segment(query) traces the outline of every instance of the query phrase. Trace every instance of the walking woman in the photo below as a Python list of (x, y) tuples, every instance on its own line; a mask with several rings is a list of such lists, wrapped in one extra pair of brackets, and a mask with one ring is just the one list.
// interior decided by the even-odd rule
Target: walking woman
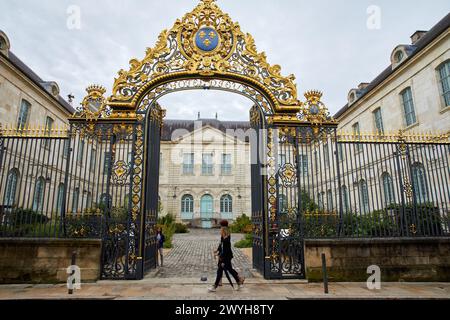
[(163, 246), (165, 241), (165, 237), (162, 231), (162, 229), (160, 226), (157, 231), (157, 237), (156, 235), (157, 245), (157, 262), (158, 260), (158, 253), (160, 258), (160, 263), (157, 264), (162, 267), (163, 265)]
[(234, 287), (228, 275), (228, 271), (235, 280), (237, 284), (236, 290), (240, 290), (246, 279), (239, 277), (238, 273), (233, 269), (231, 261), (233, 259), (233, 255), (231, 247), (231, 242), (230, 233), (228, 227), (228, 222), (222, 220), (221, 225), (221, 242), (216, 253), (219, 256), (217, 275), (215, 283), (212, 287), (208, 289), (211, 292), (215, 292), (221, 281), (223, 276), (224, 270), (233, 288)]

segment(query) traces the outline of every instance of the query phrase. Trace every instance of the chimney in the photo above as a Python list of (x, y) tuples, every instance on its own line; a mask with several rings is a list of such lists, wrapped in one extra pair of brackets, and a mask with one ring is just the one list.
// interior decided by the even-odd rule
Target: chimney
[(423, 31), (419, 30), (420, 31), (416, 31), (411, 37), (411, 41), (412, 45), (415, 45), (426, 33), (427, 35), (427, 31)]
[(200, 119), (200, 112), (198, 112), (198, 119)]

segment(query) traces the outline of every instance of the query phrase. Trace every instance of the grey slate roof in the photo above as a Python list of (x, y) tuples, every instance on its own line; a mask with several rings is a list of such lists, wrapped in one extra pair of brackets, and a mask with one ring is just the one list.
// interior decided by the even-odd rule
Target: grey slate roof
[(46, 90), (43, 84), (45, 81), (41, 78), (29, 67), (12, 52), (10, 50), (7, 57), (1, 53), (0, 54), (18, 69), (27, 77), (32, 81), (39, 87), (50, 97), (63, 107), (66, 111), (72, 114), (75, 112), (74, 108), (62, 97), (59, 95), (56, 97), (54, 96)]
[[(195, 125), (195, 122), (201, 122), (202, 127), (210, 126), (223, 132), (223, 133), (227, 133), (227, 130), (243, 130), (244, 132), (250, 129), (250, 122), (244, 121), (222, 121), (215, 119), (201, 119), (197, 120), (164, 120), (164, 123), (161, 135), (161, 141), (170, 141), (172, 136), (173, 132), (178, 129), (182, 129), (186, 130), (191, 133), (196, 129), (199, 128), (199, 124)], [(248, 139), (245, 140), (248, 141)]]
[[(449, 13), (431, 29), (418, 41), (416, 42), (414, 46), (411, 46), (411, 50), (415, 45), (415, 49), (401, 64), (405, 63), (411, 59), (447, 30), (450, 26), (450, 13)], [(397, 70), (393, 70), (391, 65), (390, 65), (381, 73), (365, 88), (364, 92), (358, 99), (362, 98), (374, 89), (395, 72)], [(339, 118), (352, 107), (347, 104), (339, 110), (334, 116), (335, 119)]]

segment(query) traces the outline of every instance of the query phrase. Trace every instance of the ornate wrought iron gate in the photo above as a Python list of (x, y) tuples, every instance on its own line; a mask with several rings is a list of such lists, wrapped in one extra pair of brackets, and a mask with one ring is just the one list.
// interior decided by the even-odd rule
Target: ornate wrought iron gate
[(251, 151), (251, 182), (252, 219), (253, 229), (253, 245), (252, 249), (253, 261), (253, 267), (263, 275), (265, 272), (265, 237), (266, 229), (265, 224), (266, 220), (265, 218), (267, 210), (266, 206), (264, 205), (266, 197), (265, 187), (266, 183), (265, 164), (263, 160), (266, 153), (265, 143), (261, 142), (266, 140), (264, 129), (266, 125), (264, 116), (258, 106), (255, 106), (251, 109), (250, 114), (251, 126), (254, 131), (255, 135), (252, 140)]

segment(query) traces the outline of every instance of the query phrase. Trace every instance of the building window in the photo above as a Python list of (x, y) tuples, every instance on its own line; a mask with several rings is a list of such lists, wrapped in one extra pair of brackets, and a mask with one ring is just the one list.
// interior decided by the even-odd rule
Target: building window
[(439, 77), (441, 90), (441, 95), (442, 93), (444, 104), (445, 102), (445, 107), (450, 106), (450, 61), (447, 61), (438, 68)]
[(95, 172), (96, 163), (97, 157), (97, 150), (95, 149), (91, 149), (90, 162), (90, 170), (91, 172)]
[[(361, 140), (361, 136), (360, 127), (359, 123), (356, 123), (352, 126), (353, 130), (353, 134), (356, 140)], [(363, 145), (359, 143), (355, 143), (355, 152), (361, 152), (363, 149)]]
[(79, 199), (79, 189), (80, 188), (76, 187), (73, 193), (72, 204), (72, 213), (77, 213), (78, 209)]
[(401, 51), (397, 51), (395, 55), (395, 61), (396, 63), (400, 63), (403, 59), (404, 55), (403, 51), (399, 50)]
[(412, 91), (410, 87), (406, 88), (401, 94), (404, 113), (406, 124), (406, 126), (410, 126), (416, 123), (417, 120), (414, 108), (414, 104), (412, 95)]
[(26, 127), (28, 123), (29, 115), (31, 107), (31, 105), (28, 101), (24, 100), (21, 101), (21, 106), (19, 112), (18, 123), (17, 125), (18, 129), (22, 129)]
[(62, 213), (63, 205), (64, 195), (65, 191), (65, 187), (64, 183), (60, 183), (58, 187), (57, 204), (57, 211), (60, 213)]
[(194, 172), (194, 154), (192, 153), (187, 153), (183, 154), (183, 174), (188, 175), (192, 175)]
[(213, 173), (213, 167), (212, 154), (208, 154), (203, 154), (202, 157), (202, 174), (205, 175), (212, 175)]
[(70, 149), (69, 151), (69, 140), (67, 139), (64, 140), (63, 149), (63, 157), (66, 158), (68, 157)]
[(428, 189), (427, 185), (426, 172), (424, 167), (423, 164), (419, 163), (415, 163), (412, 167), (412, 171), (414, 190), (415, 195), (418, 203), (423, 203), (428, 201)]
[(229, 195), (223, 195), (220, 200), (220, 207), (221, 213), (232, 213), (232, 197)]
[(108, 176), (110, 167), (111, 159), (111, 154), (112, 153), (108, 152), (103, 153), (105, 154), (103, 166), (103, 174)]
[(325, 192), (322, 192), (318, 193), (318, 204), (319, 210), (324, 211), (325, 208), (324, 203)]
[(7, 206), (13, 206), (15, 203), (16, 197), (17, 185), (19, 177), (19, 170), (15, 168), (11, 170), (10, 170), (7, 178), (6, 187), (5, 198), (4, 205)]
[(393, 181), (392, 178), (389, 173), (385, 172), (382, 176), (383, 190), (385, 202), (386, 207), (387, 206), (394, 203), (395, 202), (394, 193)]
[(281, 194), (278, 195), (279, 213), (287, 213), (288, 209), (288, 200), (286, 196), (287, 195)]
[(328, 212), (332, 212), (334, 209), (333, 197), (332, 192), (333, 191), (329, 190), (327, 192), (327, 210)]
[(325, 166), (328, 167), (330, 166), (330, 159), (329, 148), (328, 143), (325, 143), (323, 146), (324, 158)]
[(301, 154), (303, 155), (299, 155), (300, 170), (300, 174), (305, 176), (308, 175), (308, 159), (307, 155)]
[(376, 131), (379, 134), (384, 134), (384, 130), (383, 121), (382, 117), (381, 108), (378, 108), (373, 112)]
[(107, 207), (111, 205), (111, 198), (109, 194), (105, 193), (103, 193), (100, 197), (100, 204), (105, 207)]
[(347, 186), (343, 185), (341, 191), (342, 189), (342, 200), (343, 210), (345, 213), (349, 212), (349, 207), (350, 209), (349, 203), (349, 199), (348, 190)]
[[(51, 134), (51, 130), (53, 129), (54, 119), (50, 118), (52, 117), (47, 116), (46, 118), (45, 131), (45, 135), (50, 136)], [(50, 148), (51, 139), (42, 138), (42, 146), (46, 148)]]
[(78, 164), (82, 164), (83, 160), (85, 144), (84, 140), (80, 139), (79, 142), (78, 147), (78, 151), (77, 160)]
[(338, 153), (339, 161), (343, 161), (344, 159), (344, 144), (338, 142)]
[(33, 203), (32, 207), (33, 211), (42, 211), (43, 209), (44, 196), (45, 180), (43, 177), (41, 177), (37, 179), (35, 186), (34, 194), (33, 199)]
[(314, 151), (314, 164), (316, 172), (316, 173), (319, 172), (318, 157), (317, 151)]
[(222, 154), (222, 162), (221, 171), (222, 175), (230, 175), (231, 173), (232, 168), (231, 161), (231, 154)]
[(185, 195), (182, 197), (181, 204), (181, 212), (184, 213), (193, 213), (194, 211), (194, 200), (192, 195)]
[(362, 213), (368, 213), (369, 211), (369, 198), (367, 182), (363, 179), (359, 181), (359, 191), (360, 205), (360, 209)]
[(87, 192), (86, 201), (86, 207), (87, 209), (91, 209), (92, 207), (92, 194), (91, 192)]

